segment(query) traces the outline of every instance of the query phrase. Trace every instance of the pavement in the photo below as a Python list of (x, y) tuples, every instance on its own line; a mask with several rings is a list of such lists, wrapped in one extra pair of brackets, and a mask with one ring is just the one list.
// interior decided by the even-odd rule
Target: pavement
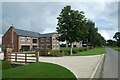
[(57, 57), (41, 57), (39, 58), (40, 62), (47, 62), (57, 64), (67, 68), (68, 69), (72, 72), (74, 73), (77, 78), (90, 78), (96, 67), (96, 66), (101, 58), (102, 55), (96, 55), (92, 56), (71, 56)]

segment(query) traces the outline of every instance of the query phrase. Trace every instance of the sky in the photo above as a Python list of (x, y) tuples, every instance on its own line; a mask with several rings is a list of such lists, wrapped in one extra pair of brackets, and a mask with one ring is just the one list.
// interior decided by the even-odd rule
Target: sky
[[(111, 39), (113, 39), (113, 35), (118, 31), (118, 2), (116, 1), (117, 2), (111, 0), (106, 2), (103, 1), (105, 0), (101, 0), (100, 2), (95, 1), (91, 2), (56, 2), (52, 1), (54, 2), (11, 2), (7, 1), (9, 2), (5, 2), (0, 3), (0, 10), (2, 10), (0, 13), (0, 21), (2, 24), (0, 30), (0, 36), (1, 36), (7, 31), (11, 24), (13, 24), (15, 28), (23, 29), (25, 30), (37, 32), (42, 33), (47, 33), (54, 32), (56, 31), (57, 23), (57, 18), (59, 15), (61, 11), (61, 9), (67, 5), (71, 5), (72, 9), (82, 11), (86, 12), (85, 13), (86, 18), (90, 19), (94, 22), (95, 22), (96, 27), (98, 27), (98, 31), (106, 40)], [(1, 38), (0, 41), (1, 43)]]

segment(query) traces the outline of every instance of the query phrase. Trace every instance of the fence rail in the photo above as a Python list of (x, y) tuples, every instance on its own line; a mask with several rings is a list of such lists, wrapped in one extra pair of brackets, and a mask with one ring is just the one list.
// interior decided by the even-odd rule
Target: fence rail
[(21, 63), (25, 63), (38, 62), (39, 60), (39, 52), (33, 53), (22, 53), (18, 52), (16, 53), (7, 53), (6, 55), (6, 59), (12, 63), (13, 62)]

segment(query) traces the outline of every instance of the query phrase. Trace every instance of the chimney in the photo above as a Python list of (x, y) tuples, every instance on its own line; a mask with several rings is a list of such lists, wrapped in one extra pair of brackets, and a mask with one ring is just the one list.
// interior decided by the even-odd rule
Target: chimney
[(11, 42), (13, 51), (14, 49), (14, 28), (13, 23), (10, 27), (12, 30), (12, 35), (11, 33), (12, 37), (11, 35), (12, 41)]
[(14, 28), (13, 23), (12, 25), (11, 23), (10, 28)]

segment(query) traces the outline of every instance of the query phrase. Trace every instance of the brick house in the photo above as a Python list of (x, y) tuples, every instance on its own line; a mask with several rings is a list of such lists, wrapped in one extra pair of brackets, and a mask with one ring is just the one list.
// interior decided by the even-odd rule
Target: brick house
[(12, 48), (14, 52), (17, 52), (21, 50), (19, 49), (24, 49), (26, 51), (32, 50), (33, 51), (37, 48), (44, 49), (48, 49), (55, 50), (59, 49), (60, 45), (59, 47), (59, 42), (56, 38), (58, 37), (58, 34), (56, 33), (50, 33), (42, 34), (35, 32), (23, 30), (14, 28), (12, 25), (2, 37), (2, 50), (6, 48)]

